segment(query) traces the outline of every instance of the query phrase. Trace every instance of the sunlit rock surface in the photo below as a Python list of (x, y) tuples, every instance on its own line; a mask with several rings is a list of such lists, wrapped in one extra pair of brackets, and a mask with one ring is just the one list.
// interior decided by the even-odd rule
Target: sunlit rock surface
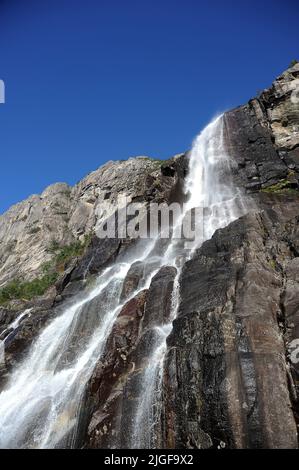
[[(67, 447), (106, 448), (143, 446), (165, 448), (298, 448), (299, 402), (299, 191), (299, 110), (295, 95), (299, 77), (298, 63), (276, 79), (272, 86), (245, 105), (224, 114), (224, 142), (229, 156), (234, 184), (250, 199), (250, 213), (221, 228), (183, 263), (179, 284), (177, 280), (178, 269), (173, 266), (160, 266), (156, 259), (165, 249), (163, 243), (149, 262), (133, 261), (117, 290), (121, 304), (102, 350), (101, 358), (96, 362), (84, 388), (75, 440), (61, 439), (56, 446)], [(64, 246), (91, 234), (90, 243), (82, 254), (69, 262), (54, 285), (41, 297), (30, 301), (16, 300), (0, 307), (0, 339), (1, 343), (0, 386), (4, 391), (15, 368), (21, 364), (39, 333), (77, 299), (83, 298), (94, 286), (97, 276), (116, 263), (122, 263), (126, 253), (134, 248), (135, 242), (120, 239), (100, 240), (92, 233), (104, 210), (112, 210), (119, 198), (142, 203), (184, 201), (183, 186), (188, 167), (188, 154), (177, 156), (164, 163), (142, 157), (119, 162), (109, 162), (72, 188), (65, 184), (57, 184), (13, 207), (0, 218), (0, 287), (17, 277), (29, 280), (41, 275), (41, 266), (53, 256), (48, 249), (53, 240)], [(72, 362), (77, 353), (85, 348), (85, 335), (95, 332), (108, 304), (114, 303), (114, 290), (105, 289), (84, 306), (80, 320), (67, 334), (67, 346), (57, 365), (57, 372)], [(151, 386), (151, 379), (162, 356), (153, 352), (165, 335), (164, 364), (151, 407), (152, 416), (144, 415), (148, 402), (140, 400), (140, 392)], [(172, 331), (167, 329), (173, 307), (174, 290), (178, 295), (177, 312)], [(71, 413), (69, 409), (58, 418), (67, 428)], [(141, 437), (136, 435), (136, 424), (142, 419)], [(153, 356), (156, 361), (151, 369), (149, 361)]]

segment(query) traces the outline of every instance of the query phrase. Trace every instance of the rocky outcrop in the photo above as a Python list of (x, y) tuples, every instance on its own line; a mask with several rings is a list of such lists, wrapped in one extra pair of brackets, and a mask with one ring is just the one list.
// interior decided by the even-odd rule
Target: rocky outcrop
[[(0, 218), (0, 287), (4, 285), (15, 278), (29, 280), (42, 275), (42, 265), (54, 259), (50, 249), (53, 242), (62, 247), (76, 240), (83, 240), (85, 236), (94, 232), (97, 223), (104, 217), (115, 211), (117, 204), (121, 207), (125, 202), (160, 202), (179, 198), (181, 190), (181, 181), (186, 170), (183, 155), (179, 155), (166, 162), (159, 161), (144, 157), (132, 158), (126, 161), (115, 161), (107, 163), (97, 170), (89, 175), (72, 188), (66, 184), (60, 183), (50, 186), (40, 195), (34, 195), (13, 207)], [(103, 254), (108, 248), (102, 245), (91, 247), (95, 265), (91, 270), (97, 272), (104, 261)], [(118, 250), (117, 242), (113, 247), (109, 246), (109, 252)], [(111, 259), (106, 254), (106, 262)], [(85, 269), (85, 264), (80, 271)]]
[[(184, 266), (180, 284), (180, 303), (178, 315), (168, 340), (168, 350), (164, 367), (162, 415), (161, 425), (156, 428), (154, 442), (162, 448), (297, 448), (298, 444), (298, 327), (299, 318), (297, 256), (299, 202), (298, 191), (299, 170), (293, 150), (299, 142), (295, 127), (289, 128), (292, 144), (283, 143), (272, 118), (284, 120), (292, 106), (290, 90), (294, 89), (297, 65), (275, 82), (271, 89), (246, 105), (225, 114), (225, 137), (228, 150), (232, 158), (232, 169), (236, 184), (252, 196), (255, 212), (242, 218), (216, 233)], [(91, 395), (100, 400), (91, 420), (86, 445), (90, 447), (117, 446), (130, 447), (128, 436), (119, 436), (118, 429), (125, 429), (130, 435), (130, 424), (134, 409), (135, 390), (139, 388), (138, 380), (150, 351), (141, 340), (136, 338), (137, 349), (129, 354), (131, 365), (117, 388), (120, 399), (116, 408), (107, 412), (105, 402), (98, 387), (92, 388)], [(146, 325), (147, 311), (154, 323), (163, 317), (163, 300), (169, 298), (169, 293), (156, 294), (152, 308), (149, 296), (141, 324)], [(133, 266), (124, 287), (125, 293), (132, 293), (138, 286), (144, 267), (139, 264)], [(285, 79), (287, 83), (282, 93), (277, 90)], [(265, 103), (265, 97), (272, 95), (272, 105)], [(299, 115), (295, 113), (291, 125), (296, 127), (296, 119)], [(154, 344), (151, 336), (145, 344)], [(92, 383), (94, 387), (98, 380), (94, 375)], [(140, 336), (145, 339), (150, 330)], [(102, 421), (96, 421), (96, 416), (101, 416)]]
[(51, 256), (47, 251), (51, 243), (54, 239), (63, 244), (70, 243), (73, 239), (72, 233), (68, 229), (68, 220), (71, 209), (71, 188), (65, 184), (56, 184), (46, 189), (40, 196), (35, 195), (11, 208), (10, 210), (0, 217), (0, 286), (20, 276), (25, 279), (31, 279), (42, 272), (38, 270), (43, 263), (50, 260)]
[[(297, 95), (299, 64), (285, 72), (273, 85), (247, 104), (224, 114), (224, 139), (231, 158), (232, 173), (236, 185), (249, 196), (252, 212), (215, 233), (183, 266), (180, 282), (178, 312), (166, 345), (166, 356), (161, 384), (159, 420), (151, 427), (151, 446), (166, 448), (298, 448), (299, 402), (299, 190), (299, 113)], [(0, 374), (2, 387), (12, 368), (23, 360), (36, 335), (83, 291), (91, 289), (96, 276), (106, 268), (124, 260), (124, 256), (137, 246), (134, 241), (125, 238), (99, 239), (94, 233), (95, 228), (120, 205), (139, 201), (146, 209), (150, 202), (184, 201), (183, 180), (186, 175), (188, 160), (185, 154), (162, 163), (143, 156), (120, 162), (109, 162), (72, 188), (65, 184), (56, 184), (12, 208), (0, 218), (0, 287), (17, 278), (31, 280), (41, 275), (43, 263), (54, 260), (49, 248), (54, 241), (60, 248), (89, 235), (89, 242), (80, 253), (65, 264), (53, 286), (41, 297), (29, 300), (20, 299), (0, 307)], [(133, 424), (140, 401), (145, 371), (151, 370), (150, 358), (161, 337), (161, 331), (172, 319), (173, 293), (178, 271), (174, 267), (158, 265), (155, 256), (148, 262), (138, 261), (132, 264), (120, 289), (121, 306), (115, 314), (115, 322), (103, 347), (103, 352), (86, 387), (81, 413), (77, 446), (96, 448), (132, 447)], [(68, 346), (57, 367), (70, 363), (78, 350), (84, 350), (82, 331), (91, 333), (108, 300), (114, 293), (106, 289), (84, 306), (80, 321), (68, 337)], [(159, 254), (164, 253), (167, 243), (159, 245)], [(147, 283), (149, 273), (155, 273)]]
[[(182, 196), (182, 182), (187, 169), (185, 155), (178, 155), (166, 162), (162, 162), (143, 157), (121, 162), (109, 162), (86, 178), (73, 188), (63, 184), (56, 184), (46, 189), (41, 196), (34, 196), (10, 209), (7, 213), (0, 217), (0, 256), (3, 260), (0, 266), (0, 285), (15, 279), (30, 280), (42, 276), (42, 269), (45, 262), (53, 263), (53, 255), (49, 249), (53, 241), (62, 248), (77, 239), (81, 239), (90, 234), (90, 243), (81, 255), (70, 260), (64, 268), (55, 284), (42, 296), (28, 300), (18, 299), (0, 307), (0, 345), (4, 352), (0, 359), (0, 379), (3, 381), (11, 367), (23, 360), (32, 342), (37, 335), (55, 315), (59, 314), (76, 295), (92, 286), (92, 276), (97, 274), (131, 246), (131, 240), (115, 238), (100, 239), (93, 233), (100, 218), (107, 216), (107, 211), (116, 210), (116, 206), (125, 200), (142, 202), (146, 206), (151, 202), (157, 202), (179, 200)], [(12, 323), (27, 309), (31, 309), (31, 315), (23, 319), (14, 333), (6, 337)]]
[(216, 233), (184, 267), (181, 282), (181, 301), (179, 313), (168, 341), (168, 350), (164, 381), (164, 430), (163, 441), (165, 447), (198, 448), (213, 447), (248, 448), (296, 448), (298, 444), (298, 377), (299, 351), (298, 326), (299, 313), (298, 294), (298, 187), (299, 173), (297, 149), (299, 145), (299, 104), (294, 95), (298, 90), (299, 63), (277, 78), (272, 87), (246, 105), (225, 114), (225, 138), (228, 151), (233, 158), (232, 169), (236, 184), (250, 194), (254, 201), (255, 213), (242, 218)]
[(226, 131), (225, 136), (229, 153), (234, 159), (237, 164), (234, 168), (236, 183), (250, 193), (262, 190), (276, 191), (290, 189), (298, 189), (299, 171), (299, 100), (294, 100), (294, 93), (299, 90), (299, 64), (296, 64), (277, 79), (269, 90), (265, 90), (259, 97), (252, 100), (246, 105), (231, 111), (225, 114)]
[(270, 128), (275, 139), (275, 144), (278, 148), (291, 151), (298, 163), (298, 152), (294, 150), (298, 148), (299, 140), (299, 62), (291, 67), (275, 80), (270, 89), (264, 91), (257, 100), (260, 107), (260, 115), (257, 107), (257, 113), (264, 125)]
[[(131, 448), (132, 442), (134, 417), (138, 403), (138, 392), (140, 388), (144, 370), (148, 365), (148, 361), (155, 346), (159, 327), (169, 322), (173, 286), (176, 273), (176, 269), (171, 267), (162, 267), (153, 278), (148, 290), (143, 290), (125, 304), (119, 315), (107, 342), (103, 359), (98, 363), (87, 389), (87, 409), (91, 415), (85, 441), (87, 447), (112, 447)], [(128, 280), (133, 275), (129, 271)], [(139, 279), (142, 283), (142, 275)]]
[(103, 358), (96, 368), (86, 393), (89, 397), (87, 410), (92, 413), (88, 427), (88, 434), (89, 438), (87, 442), (88, 447), (111, 447), (119, 445), (121, 437), (121, 422), (123, 419), (122, 407), (127, 405), (123, 402), (128, 398), (124, 393), (124, 386), (129, 376), (135, 371), (135, 365), (132, 356), (140, 336), (141, 324), (144, 314), (145, 306), (148, 293), (145, 289), (139, 293), (136, 297), (132, 299), (124, 306), (119, 315), (107, 342)]
[(281, 213), (271, 210), (245, 216), (224, 229), (216, 232), (212, 239), (204, 244), (191, 261), (185, 264), (181, 281), (181, 301), (179, 313), (168, 341), (168, 352), (165, 370), (165, 421), (172, 424), (165, 427), (165, 447), (196, 448), (206, 447), (209, 440), (214, 447), (247, 448), (296, 448), (298, 444), (297, 437), (296, 414), (298, 407), (298, 361), (286, 354), (297, 333), (299, 315), (296, 274), (297, 258), (298, 253), (294, 250), (294, 240), (298, 241), (298, 216), (284, 222)]

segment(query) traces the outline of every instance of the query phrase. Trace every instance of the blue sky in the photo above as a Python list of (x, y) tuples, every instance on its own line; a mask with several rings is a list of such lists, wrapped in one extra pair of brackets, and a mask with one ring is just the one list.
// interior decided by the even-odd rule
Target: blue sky
[(0, 106), (0, 212), (33, 193), (39, 193), (48, 185), (59, 180), (73, 184), (106, 161), (113, 159), (125, 159), (130, 156), (145, 155), (163, 159), (188, 149), (195, 135), (216, 113), (244, 103), (259, 90), (269, 86), (274, 78), (286, 68), (292, 59), (299, 58), (298, 0), (244, 0), (240, 1), (158, 0), (0, 0), (0, 78), (6, 83), (6, 103)]

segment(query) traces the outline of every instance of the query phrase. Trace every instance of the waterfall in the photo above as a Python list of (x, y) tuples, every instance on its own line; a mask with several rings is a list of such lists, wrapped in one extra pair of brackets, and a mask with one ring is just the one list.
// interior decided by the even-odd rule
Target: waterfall
[[(33, 346), (26, 359), (14, 372), (6, 388), (0, 395), (0, 447), (9, 448), (38, 447), (45, 448), (59, 445), (64, 446), (64, 440), (70, 435), (75, 423), (76, 411), (85, 383), (89, 376), (93, 355), (100, 353), (102, 342), (116, 314), (117, 305), (114, 298), (121, 287), (129, 266), (124, 264), (108, 269), (100, 276), (96, 288), (83, 300), (73, 305), (46, 327)], [(76, 356), (72, 358), (72, 337), (81, 320), (88, 314), (86, 308), (90, 309), (94, 302), (100, 303), (101, 299), (107, 311), (99, 318), (92, 318), (94, 325), (94, 334), (84, 334), (85, 343), (81, 346), (76, 343)], [(70, 357), (66, 364), (66, 357), (69, 352)], [(107, 292), (111, 293), (108, 298), (104, 298)]]
[(0, 396), (0, 448), (62, 448), (75, 447), (80, 407), (86, 386), (98, 361), (103, 353), (106, 342), (117, 316), (128, 299), (120, 300), (124, 281), (132, 264), (142, 261), (150, 266), (141, 286), (130, 296), (134, 297), (140, 290), (149, 287), (153, 277), (162, 266), (175, 266), (177, 271), (172, 298), (172, 314), (168, 324), (155, 325), (157, 332), (148, 363), (144, 370), (133, 420), (135, 432), (132, 441), (132, 447), (156, 447), (160, 445), (155, 440), (155, 427), (159, 425), (159, 420), (164, 359), (167, 349), (166, 340), (172, 328), (172, 323), (179, 309), (179, 280), (183, 261), (188, 259), (203, 241), (211, 237), (215, 230), (226, 225), (244, 213), (246, 209), (241, 193), (232, 183), (231, 162), (225, 151), (223, 135), (223, 118), (219, 117), (206, 127), (194, 142), (190, 155), (189, 172), (186, 180), (185, 189), (188, 200), (182, 215), (176, 222), (174, 233), (179, 229), (188, 211), (195, 207), (202, 208), (202, 218), (195, 222), (202, 225), (203, 236), (201, 242), (195, 242), (186, 249), (183, 242), (174, 238), (169, 241), (164, 253), (153, 258), (156, 240), (148, 240), (146, 249), (142, 256), (137, 250), (126, 259), (108, 268), (98, 276), (95, 286), (85, 296), (64, 309), (61, 314), (53, 319), (38, 336), (28, 352), (26, 359), (13, 370), (9, 380)]
[(153, 448), (158, 447), (157, 438), (159, 434), (155, 428), (161, 426), (161, 401), (164, 361), (167, 351), (167, 338), (172, 330), (172, 323), (176, 318), (179, 308), (180, 297), (179, 290), (182, 262), (177, 262), (183, 258), (186, 261), (191, 258), (194, 252), (204, 241), (209, 239), (217, 229), (222, 228), (245, 213), (248, 206), (240, 190), (234, 185), (232, 175), (232, 162), (225, 150), (223, 117), (219, 116), (208, 125), (197, 137), (194, 142), (190, 153), (189, 172), (185, 182), (185, 193), (188, 199), (183, 212), (174, 229), (174, 233), (179, 229), (187, 213), (197, 207), (201, 208), (201, 218), (194, 222), (201, 225), (201, 240), (196, 240), (189, 246), (189, 250), (184, 249), (180, 240), (173, 239), (165, 253), (162, 264), (172, 265), (178, 268), (172, 296), (172, 310), (169, 324), (160, 326), (161, 333), (157, 339), (147, 366), (143, 374), (143, 385), (135, 414), (134, 434), (131, 441), (131, 448)]

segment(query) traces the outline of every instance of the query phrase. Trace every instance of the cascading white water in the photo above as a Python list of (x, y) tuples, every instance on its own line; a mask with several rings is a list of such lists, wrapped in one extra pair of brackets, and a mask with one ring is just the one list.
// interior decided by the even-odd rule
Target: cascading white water
[[(55, 319), (41, 334), (32, 348), (27, 359), (14, 373), (5, 391), (0, 394), (0, 447), (54, 447), (62, 441), (72, 429), (75, 424), (76, 410), (78, 403), (77, 397), (82, 394), (85, 382), (89, 378), (92, 357), (102, 345), (102, 341), (113, 320), (117, 306), (113, 303), (115, 297), (130, 266), (124, 264), (106, 270), (99, 279), (97, 287), (84, 299), (66, 310), (64, 314)], [(107, 287), (112, 294), (105, 306), (108, 311), (98, 323), (98, 329), (89, 337), (84, 350), (78, 349), (76, 360), (65, 367), (60, 363), (63, 355), (67, 350), (72, 331), (84, 309), (93, 299), (99, 299)]]
[[(14, 370), (5, 389), (0, 395), (0, 448), (41, 448), (72, 447), (76, 446), (76, 435), (80, 406), (85, 387), (104, 349), (105, 344), (123, 304), (119, 299), (126, 276), (132, 264), (141, 260), (150, 265), (156, 240), (148, 240), (147, 248), (142, 256), (136, 251), (130, 258), (107, 269), (99, 276), (95, 288), (82, 299), (64, 310), (61, 315), (53, 319), (36, 340), (28, 352), (26, 360)], [(190, 157), (190, 169), (185, 189), (189, 197), (184, 213), (176, 223), (178, 229), (186, 213), (193, 207), (201, 206), (203, 210), (203, 218), (195, 222), (203, 225), (203, 239), (210, 238), (216, 229), (224, 226), (244, 213), (245, 209), (241, 195), (231, 182), (230, 160), (226, 154), (223, 139), (223, 121), (221, 116), (207, 126), (194, 142)], [(139, 290), (149, 287), (152, 278), (159, 268), (165, 265), (178, 267), (178, 272), (174, 286), (172, 316), (168, 325), (158, 325), (159, 331), (144, 373), (134, 418), (134, 426), (138, 432), (134, 437), (131, 447), (150, 447), (156, 445), (151, 436), (151, 430), (155, 425), (159, 411), (158, 405), (163, 374), (163, 363), (166, 351), (166, 340), (179, 307), (179, 281), (182, 263), (182, 258), (186, 260), (199, 245), (195, 243), (186, 251), (181, 240), (172, 239), (163, 255), (156, 257), (141, 287), (134, 292), (133, 297)]]
[(189, 173), (184, 190), (190, 195), (186, 206), (188, 210), (195, 207), (201, 207), (203, 211), (203, 216), (202, 220), (196, 223), (202, 223), (203, 241), (209, 239), (217, 229), (224, 227), (247, 211), (247, 205), (243, 196), (239, 189), (233, 183), (232, 171), (234, 163), (226, 151), (224, 140), (224, 125), (223, 116), (219, 116), (206, 127), (198, 136), (194, 141), (190, 156)]
[(174, 228), (174, 233), (180, 230), (184, 218), (189, 211), (197, 207), (201, 209), (201, 218), (194, 221), (201, 226), (201, 238), (188, 245), (187, 251), (183, 246), (181, 240), (174, 240), (169, 245), (164, 256), (163, 264), (175, 266), (178, 268), (172, 296), (172, 311), (169, 324), (163, 325), (161, 333), (157, 338), (150, 358), (143, 374), (143, 381), (142, 393), (136, 408), (135, 419), (135, 426), (136, 432), (133, 436), (131, 443), (131, 448), (153, 448), (156, 444), (156, 433), (155, 426), (160, 426), (161, 420), (159, 402), (161, 400), (164, 360), (167, 350), (167, 338), (172, 329), (172, 323), (177, 315), (179, 307), (179, 283), (182, 267), (181, 259), (189, 260), (195, 251), (204, 241), (209, 239), (217, 229), (224, 227), (247, 211), (247, 205), (240, 191), (233, 183), (231, 166), (233, 163), (227, 154), (224, 142), (224, 128), (223, 117), (219, 116), (206, 127), (196, 138), (191, 149), (189, 165), (189, 172), (185, 184), (185, 193), (188, 198), (183, 211)]

